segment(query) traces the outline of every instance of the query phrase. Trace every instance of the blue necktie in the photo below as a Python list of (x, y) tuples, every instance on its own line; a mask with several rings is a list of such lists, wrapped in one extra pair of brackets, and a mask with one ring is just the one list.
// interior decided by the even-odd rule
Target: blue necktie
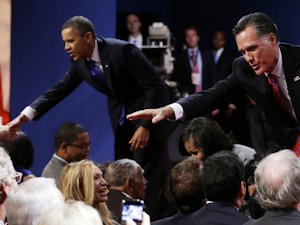
[(89, 60), (88, 62), (91, 75), (92, 75), (92, 78), (102, 85), (106, 87), (108, 87), (106, 80), (104, 76), (104, 73), (100, 70), (99, 66), (97, 66), (96, 62), (92, 60)]

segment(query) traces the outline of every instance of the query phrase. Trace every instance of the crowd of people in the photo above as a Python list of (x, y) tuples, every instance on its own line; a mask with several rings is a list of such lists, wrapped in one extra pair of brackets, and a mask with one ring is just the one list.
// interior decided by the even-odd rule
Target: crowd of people
[[(268, 15), (261, 13), (251, 13), (241, 18), (233, 28), (238, 49), (243, 55), (235, 59), (224, 48), (226, 40), (223, 31), (216, 31), (213, 39), (214, 51), (204, 51), (198, 48), (200, 37), (196, 27), (188, 26), (185, 30), (185, 48), (176, 59), (172, 80), (177, 82), (182, 98), (176, 101), (172, 91), (157, 74), (134, 40), (141, 41), (141, 23), (137, 15), (131, 13), (127, 19), (128, 28), (133, 32), (128, 42), (109, 38), (97, 38), (92, 22), (84, 16), (74, 16), (63, 24), (61, 33), (65, 49), (72, 59), (70, 69), (60, 81), (30, 104), (14, 119), (0, 129), (0, 207), (0, 224), (25, 225), (59, 224), (74, 225), (80, 224), (95, 225), (139, 224), (170, 225), (175, 224), (204, 225), (298, 224), (300, 220), (300, 161), (299, 100), (300, 83), (296, 77), (300, 57), (300, 47), (279, 43), (278, 28)], [(59, 126), (54, 136), (54, 153), (39, 177), (31, 172), (34, 149), (29, 137), (20, 131), (24, 123), (41, 117), (76, 88), (83, 81), (107, 96), (111, 121), (115, 134), (115, 160), (111, 162), (95, 162), (89, 159), (91, 141), (88, 130), (81, 124), (68, 122)], [(244, 102), (252, 103), (251, 107), (258, 107), (259, 112), (264, 118), (264, 124), (260, 124), (264, 137), (261, 142), (245, 145), (240, 138), (241, 126), (237, 127), (232, 117)], [(182, 123), (186, 123), (176, 144), (180, 153), (186, 157), (173, 165), (169, 161), (168, 139), (171, 133)], [(128, 201), (135, 207), (144, 207), (139, 217), (124, 220), (123, 205)], [(249, 136), (258, 141), (261, 137), (258, 131), (259, 137)], [(133, 211), (138, 216), (139, 211)]]

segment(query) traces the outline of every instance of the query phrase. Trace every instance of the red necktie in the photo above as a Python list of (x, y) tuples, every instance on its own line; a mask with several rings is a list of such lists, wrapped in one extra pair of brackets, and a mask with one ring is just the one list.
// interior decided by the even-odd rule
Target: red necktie
[(293, 150), (293, 152), (298, 156), (296, 157), (300, 157), (300, 134), (298, 134), (296, 138), (295, 144), (292, 150)]
[[(198, 74), (198, 75), (197, 79), (200, 79), (199, 74), (199, 70), (197, 56), (198, 56), (198, 52), (197, 50), (195, 54), (195, 50), (193, 48), (191, 52), (192, 66), (193, 66), (192, 71), (193, 74)], [(201, 85), (199, 84), (195, 84), (195, 91), (196, 93), (201, 91)]]
[[(276, 75), (270, 74), (268, 76), (268, 81), (271, 86), (275, 97), (279, 104), (289, 116), (293, 119), (294, 119), (294, 117), (288, 104), (288, 100), (280, 88)], [(292, 150), (298, 156), (296, 157), (300, 157), (300, 134), (297, 134), (295, 144)]]
[(281, 108), (292, 118), (294, 119), (294, 117), (292, 114), (291, 110), (289, 106), (287, 97), (285, 96), (280, 87), (278, 81), (277, 76), (276, 76), (272, 74), (268, 74), (267, 79), (268, 77), (268, 82), (270, 85), (272, 89), (274, 95)]

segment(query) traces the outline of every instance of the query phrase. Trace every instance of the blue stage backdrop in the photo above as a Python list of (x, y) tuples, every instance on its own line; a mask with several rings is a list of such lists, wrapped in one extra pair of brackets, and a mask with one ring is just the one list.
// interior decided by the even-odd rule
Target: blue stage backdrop
[[(18, 115), (20, 111), (40, 94), (49, 88), (59, 80), (68, 69), (70, 60), (64, 49), (64, 45), (61, 38), (61, 25), (69, 18), (76, 15), (84, 15), (93, 21), (98, 36), (111, 37), (115, 37), (116, 0), (104, 1), (106, 0), (66, 0), (62, 1), (56, 0), (32, 0), (30, 1), (12, 1), (12, 50), (11, 113), (12, 118)], [(58, 126), (65, 122), (77, 122), (83, 124), (89, 132), (92, 144), (91, 147), (90, 158), (96, 162), (102, 162), (108, 160), (113, 160), (113, 136), (107, 109), (107, 101), (105, 96), (83, 83), (79, 88), (45, 115), (40, 120), (31, 122), (23, 127), (23, 131), (29, 135), (35, 148), (35, 155), (33, 169), (34, 173), (39, 176), (42, 170), (51, 157), (54, 151), (54, 133)]]

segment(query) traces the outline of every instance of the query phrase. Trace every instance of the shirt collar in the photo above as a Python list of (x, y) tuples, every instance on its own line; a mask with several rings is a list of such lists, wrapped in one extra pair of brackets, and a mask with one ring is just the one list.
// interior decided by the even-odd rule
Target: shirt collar
[(69, 164), (67, 161), (55, 154), (52, 156), (59, 160), (67, 164)]
[[(283, 64), (281, 51), (279, 47), (278, 48), (279, 52), (278, 57), (278, 61), (275, 67), (271, 73), (272, 74), (278, 77), (283, 78), (284, 78), (284, 73)], [(265, 73), (266, 75), (268, 74), (266, 73)]]
[(98, 44), (96, 39), (95, 41), (95, 45), (92, 55), (91, 54), (90, 60), (96, 61), (95, 62), (100, 64), (100, 57), (98, 49)]

